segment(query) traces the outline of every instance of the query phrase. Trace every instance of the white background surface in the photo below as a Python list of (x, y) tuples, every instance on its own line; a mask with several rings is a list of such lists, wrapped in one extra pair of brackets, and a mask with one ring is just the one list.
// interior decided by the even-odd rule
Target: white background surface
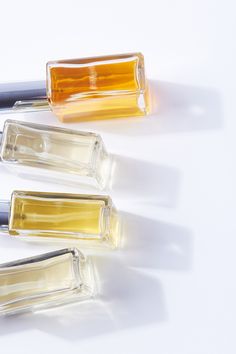
[[(0, 320), (0, 349), (2, 354), (15, 353), (59, 353), (108, 354), (112, 353), (209, 354), (235, 354), (236, 298), (235, 273), (236, 264), (235, 185), (235, 139), (236, 111), (235, 104), (236, 78), (235, 1), (205, 0), (87, 1), (2, 1), (0, 5), (1, 12), (0, 29), (1, 36), (0, 81), (44, 79), (45, 75), (45, 63), (50, 59), (72, 58), (94, 55), (139, 51), (145, 53), (147, 73), (158, 101), (158, 112), (149, 117), (73, 124), (68, 127), (101, 133), (109, 151), (116, 154), (117, 168), (111, 194), (124, 220), (125, 244), (122, 250), (94, 257), (101, 279), (102, 294), (97, 302), (39, 313)], [(1, 171), (0, 198), (9, 198), (13, 189), (80, 192), (80, 189), (26, 181)], [(53, 249), (46, 245), (33, 246), (2, 235), (0, 241), (0, 261), (7, 261)], [(51, 113), (10, 116), (16, 119), (62, 126)], [(0, 116), (1, 127), (7, 116)]]

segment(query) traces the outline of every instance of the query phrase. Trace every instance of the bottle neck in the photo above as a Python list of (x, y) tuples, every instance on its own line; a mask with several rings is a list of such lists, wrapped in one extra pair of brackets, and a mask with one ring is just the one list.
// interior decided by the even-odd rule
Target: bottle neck
[(6, 83), (0, 84), (0, 111), (6, 113), (18, 111), (29, 111), (50, 110), (47, 98), (46, 89), (46, 85), (45, 81), (32, 81), (30, 82)]
[(0, 230), (8, 230), (9, 221), (10, 209), (10, 202), (8, 201), (0, 201)]

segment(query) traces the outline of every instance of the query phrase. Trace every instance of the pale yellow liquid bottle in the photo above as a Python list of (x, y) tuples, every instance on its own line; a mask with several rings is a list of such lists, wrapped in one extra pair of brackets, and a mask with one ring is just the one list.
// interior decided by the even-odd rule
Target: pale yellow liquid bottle
[(7, 211), (6, 202), (0, 202), (0, 215), (2, 228), (7, 229), (10, 235), (17, 237), (22, 236), (28, 237), (32, 239), (42, 240), (46, 238), (53, 240), (69, 242), (80, 241), (86, 246), (91, 247), (96, 246), (117, 247), (119, 238), (119, 226), (117, 213), (109, 196), (84, 195), (55, 193), (31, 192), (13, 191), (9, 211)]
[(14, 313), (27, 310), (31, 310), (41, 309), (80, 300), (86, 299), (94, 295), (95, 290), (93, 272), (93, 268), (91, 262), (84, 257), (83, 254), (76, 249), (65, 249), (8, 263), (0, 265), (0, 315)]
[(66, 184), (82, 184), (100, 188), (101, 189), (106, 186), (110, 176), (111, 159), (107, 153), (101, 137), (97, 134), (86, 132), (82, 132), (61, 128), (32, 123), (7, 120), (4, 125), (3, 131), (0, 134), (0, 159), (2, 164), (13, 172), (39, 180), (40, 179), (46, 179), (55, 183), (60, 182)]

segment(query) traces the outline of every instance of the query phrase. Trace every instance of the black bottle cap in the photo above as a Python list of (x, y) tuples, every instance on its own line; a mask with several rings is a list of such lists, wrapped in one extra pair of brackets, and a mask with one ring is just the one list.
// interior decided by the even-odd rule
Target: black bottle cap
[(0, 84), (0, 109), (9, 109), (13, 108), (16, 102), (23, 101), (35, 100), (44, 99), (47, 97), (46, 92), (46, 86), (45, 81), (32, 81), (28, 82), (6, 83)]
[(9, 221), (10, 206), (10, 202), (6, 201), (0, 201), (0, 229), (8, 229)]

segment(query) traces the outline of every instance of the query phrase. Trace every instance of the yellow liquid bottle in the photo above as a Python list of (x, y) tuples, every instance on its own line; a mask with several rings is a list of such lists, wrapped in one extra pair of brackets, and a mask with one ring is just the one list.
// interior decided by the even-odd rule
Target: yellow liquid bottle
[(2, 228), (7, 229), (10, 235), (17, 237), (22, 236), (32, 239), (42, 240), (49, 238), (52, 240), (63, 241), (72, 243), (78, 241), (88, 247), (100, 246), (116, 248), (119, 240), (119, 225), (117, 213), (112, 203), (111, 199), (107, 196), (85, 195), (54, 193), (35, 192), (13, 191), (10, 206), (10, 210), (7, 211), (6, 203), (4, 211), (4, 202), (0, 203), (0, 216)]
[(94, 295), (95, 287), (92, 264), (89, 259), (86, 259), (81, 252), (74, 248), (70, 249), (65, 249), (8, 263), (0, 264), (0, 315), (10, 314), (28, 310), (32, 311), (51, 307), (86, 299)]

